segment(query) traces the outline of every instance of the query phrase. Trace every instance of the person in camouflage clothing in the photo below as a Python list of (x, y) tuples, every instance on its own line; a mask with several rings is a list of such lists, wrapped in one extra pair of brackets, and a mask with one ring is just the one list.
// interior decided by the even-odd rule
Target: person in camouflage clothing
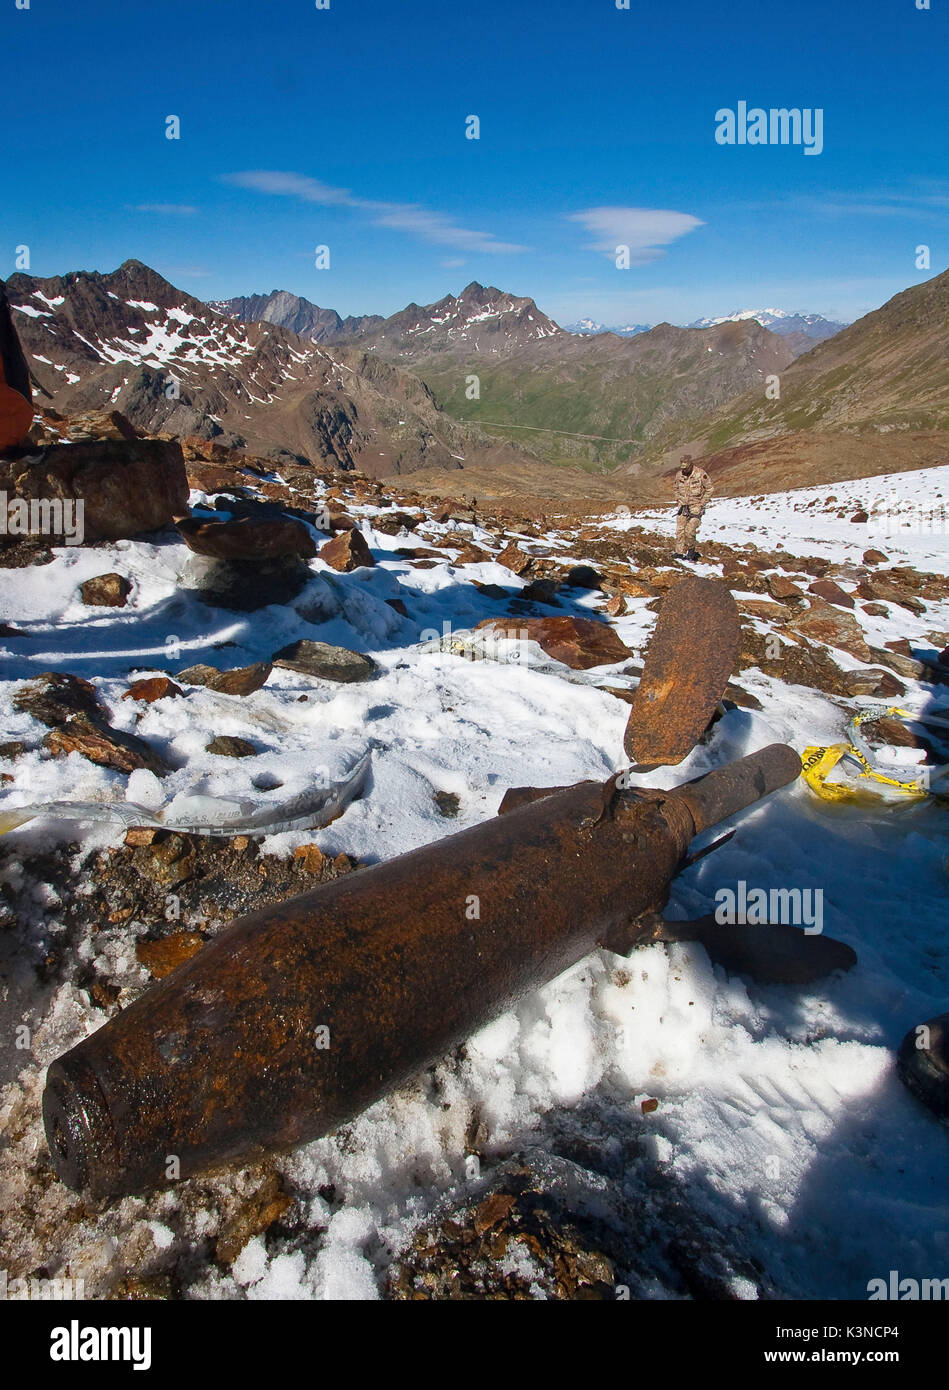
[(675, 477), (673, 486), (675, 501), (677, 505), (677, 528), (675, 557), (695, 561), (699, 558), (695, 547), (698, 529), (705, 509), (714, 491), (708, 473), (696, 467), (691, 455), (684, 455), (680, 462), (680, 467)]

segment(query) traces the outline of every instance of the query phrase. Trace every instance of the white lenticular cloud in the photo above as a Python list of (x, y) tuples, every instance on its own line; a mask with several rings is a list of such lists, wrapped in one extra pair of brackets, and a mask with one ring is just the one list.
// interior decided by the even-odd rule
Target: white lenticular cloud
[(332, 187), (316, 179), (293, 172), (259, 170), (241, 172), (224, 176), (226, 182), (255, 191), (276, 196), (285, 196), (324, 206), (343, 206), (365, 213), (373, 224), (411, 233), (424, 240), (454, 247), (463, 250), (501, 254), (522, 252), (529, 249), (518, 244), (502, 242), (491, 233), (461, 227), (449, 216), (412, 204), (406, 204), (361, 198), (346, 189)]
[(581, 223), (596, 239), (589, 248), (613, 256), (618, 246), (628, 246), (632, 263), (644, 264), (666, 254), (664, 247), (686, 234), (705, 224), (693, 215), (669, 210), (610, 206), (603, 206), (588, 209), (568, 215), (568, 220)]

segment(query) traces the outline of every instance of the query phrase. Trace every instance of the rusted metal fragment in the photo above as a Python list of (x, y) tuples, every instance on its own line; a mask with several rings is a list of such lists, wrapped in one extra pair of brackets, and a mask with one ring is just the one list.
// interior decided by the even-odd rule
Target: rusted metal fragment
[(749, 757), (744, 777), (725, 769), (683, 789), (665, 792), (623, 789), (614, 777), (552, 793), (445, 839), (243, 918), (49, 1068), (43, 1115), (54, 1166), (64, 1182), (100, 1198), (138, 1191), (231, 1162), (251, 1160), (328, 1134), (601, 944), (625, 950), (649, 932), (693, 835), (708, 827), (710, 810), (728, 814), (785, 782), (791, 760), (798, 776), (800, 758), (777, 745)]
[(734, 598), (723, 582), (689, 575), (666, 593), (646, 656), (644, 673), (634, 696), (624, 740), (625, 753), (639, 765), (677, 764), (690, 752), (709, 723), (733, 673), (738, 658), (740, 621)]
[(662, 922), (655, 939), (672, 942), (695, 941), (704, 947), (713, 961), (732, 973), (747, 974), (760, 983), (806, 984), (839, 970), (848, 970), (856, 964), (857, 955), (847, 944), (822, 934), (807, 934), (801, 928), (779, 923), (719, 923), (713, 915), (683, 922)]

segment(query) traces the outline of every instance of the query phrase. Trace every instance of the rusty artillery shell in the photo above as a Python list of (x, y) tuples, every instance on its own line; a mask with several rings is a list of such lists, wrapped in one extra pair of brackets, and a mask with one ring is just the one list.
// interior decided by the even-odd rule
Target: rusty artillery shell
[(242, 919), (50, 1067), (42, 1110), (55, 1170), (66, 1184), (101, 1198), (136, 1192), (233, 1161), (248, 1161), (328, 1134), (602, 943), (623, 950), (635, 943), (638, 917), (659, 910), (693, 834), (799, 775), (800, 759), (791, 749), (776, 745), (737, 764), (671, 792), (619, 790), (614, 779), (560, 790), (485, 823)]

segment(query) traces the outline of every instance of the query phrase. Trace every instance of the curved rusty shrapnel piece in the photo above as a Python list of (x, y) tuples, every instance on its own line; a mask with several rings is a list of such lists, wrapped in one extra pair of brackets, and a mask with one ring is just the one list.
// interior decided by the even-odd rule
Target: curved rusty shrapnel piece
[(616, 781), (583, 783), (535, 800), (499, 817), (235, 922), (193, 958), (49, 1067), (43, 1109), (52, 1159), (61, 1180), (100, 1199), (135, 1192), (231, 1162), (251, 1160), (328, 1134), (602, 943), (627, 950), (644, 931), (637, 919), (661, 910), (686, 848), (697, 831), (789, 781), (801, 768), (794, 751), (775, 745), (739, 763), (673, 792), (622, 790)]
[(642, 678), (634, 693), (624, 739), (624, 749), (633, 762), (650, 767), (678, 764), (689, 754), (708, 725), (734, 671), (738, 656), (740, 623), (737, 605), (728, 587), (720, 580), (688, 575), (669, 589), (662, 600), (657, 623), (647, 649)]

